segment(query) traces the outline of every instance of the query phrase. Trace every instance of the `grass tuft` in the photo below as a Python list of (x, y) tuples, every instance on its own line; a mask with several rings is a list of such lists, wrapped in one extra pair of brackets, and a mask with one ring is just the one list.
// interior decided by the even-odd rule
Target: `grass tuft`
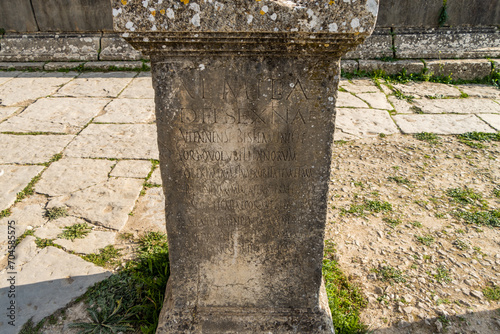
[(431, 133), (425, 132), (421, 132), (423, 133), (418, 133), (413, 136), (418, 140), (427, 142), (430, 144), (434, 144), (432, 145), (439, 144), (440, 142), (440, 138), (438, 135)]
[(391, 266), (387, 265), (388, 266), (381, 266), (372, 270), (373, 271), (379, 275), (379, 279), (383, 281), (387, 281), (391, 283), (405, 283), (406, 281), (406, 277), (401, 270), (399, 270)]
[(486, 299), (490, 300), (491, 301), (499, 301), (500, 299), (500, 287), (496, 285), (492, 285), (494, 286), (484, 288), (482, 292)]
[(60, 238), (67, 239), (72, 241), (75, 239), (79, 238), (81, 239), (86, 237), (91, 231), (91, 227), (86, 223), (80, 223), (73, 225), (69, 226), (65, 226), (62, 233), (57, 236)]
[(112, 245), (110, 245), (99, 250), (99, 253), (94, 253), (81, 256), (84, 260), (94, 263), (99, 266), (104, 267), (111, 267), (117, 264), (117, 259), (121, 256), (121, 252)]
[(47, 209), (44, 215), (44, 216), (50, 220), (55, 220), (62, 217), (66, 217), (68, 215), (67, 208), (65, 207), (55, 207)]

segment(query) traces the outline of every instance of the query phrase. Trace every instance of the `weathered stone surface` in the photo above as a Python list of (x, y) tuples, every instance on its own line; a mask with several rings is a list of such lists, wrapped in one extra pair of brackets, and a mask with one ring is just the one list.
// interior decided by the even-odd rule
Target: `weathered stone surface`
[(349, 92), (357, 94), (358, 93), (367, 93), (380, 92), (380, 91), (377, 87), (371, 80), (367, 79), (356, 79), (352, 80), (341, 80), (340, 85), (341, 87), (345, 89)]
[(138, 51), (136, 50), (121, 37), (118, 35), (104, 35), (101, 39), (101, 51), (99, 57), (102, 60), (134, 60), (147, 59), (145, 55), (143, 55)]
[(22, 73), (0, 86), (0, 105), (7, 106), (22, 105), (33, 100), (50, 95), (57, 91), (61, 85), (65, 84), (73, 78), (77, 74), (72, 72), (66, 73), (59, 73), (54, 72), (50, 73), (36, 72), (37, 73), (25, 72), (27, 73)]
[(386, 110), (370, 109), (346, 109), (342, 108), (337, 110), (337, 115), (335, 125), (335, 140), (347, 140), (377, 135), (381, 133), (386, 134), (392, 134), (400, 132)]
[(423, 112), (428, 113), (459, 113), (463, 114), (468, 113), (500, 113), (500, 105), (491, 100), (487, 99), (466, 98), (464, 99), (421, 99), (415, 100), (414, 104), (418, 107), (422, 109)]
[(122, 61), (118, 62), (108, 61), (91, 61), (93, 62), (88, 62), (84, 64), (84, 68), (90, 70), (110, 70), (114, 68), (125, 69), (130, 70), (139, 69), (143, 66), (141, 61)]
[(359, 65), (357, 60), (352, 60), (342, 59), (341, 62), (341, 70), (346, 73), (353, 73), (359, 69)]
[(154, 99), (154, 90), (152, 86), (151, 73), (141, 73), (136, 77), (132, 81), (125, 89), (120, 95), (119, 98), (128, 98), (149, 99)]
[(116, 177), (141, 178), (146, 178), (151, 170), (151, 162), (146, 160), (120, 160), (116, 165), (109, 176)]
[(461, 79), (466, 80), (481, 79), (491, 74), (492, 68), (491, 64), (487, 59), (467, 60), (426, 60), (426, 68), (435, 75), (444, 76), (450, 76), (453, 80)]
[(78, 238), (73, 240), (73, 241), (65, 239), (58, 239), (54, 240), (54, 243), (63, 247), (67, 250), (69, 250), (79, 254), (85, 254), (98, 253), (100, 249), (113, 244), (116, 236), (116, 232), (98, 231), (91, 231), (88, 235), (83, 238)]
[(498, 131), (500, 131), (500, 115), (496, 114), (481, 114), (477, 116), (487, 123)]
[(394, 107), (394, 108), (398, 114), (406, 114), (415, 113), (415, 110), (411, 110), (412, 106), (405, 100), (399, 99), (394, 96), (388, 96), (388, 100), (391, 102)]
[(94, 121), (104, 123), (150, 123), (155, 120), (154, 109), (155, 107), (153, 99), (114, 99), (111, 103), (106, 106), (104, 114), (95, 118)]
[(40, 31), (97, 31), (108, 30), (112, 29), (112, 23), (111, 10), (109, 1), (95, 0), (32, 0), (32, 5), (36, 14), (37, 24)]
[(498, 22), (500, 22), (500, 11), (498, 7), (498, 2), (494, 1), (468, 0), (453, 0), (448, 3), (447, 10), (449, 17), (446, 24), (454, 27), (459, 26), (498, 26)]
[(416, 60), (407, 60), (389, 61), (371, 60), (367, 60), (361, 59), (359, 62), (359, 71), (365, 71), (369, 73), (373, 72), (377, 70), (381, 70), (389, 75), (393, 75), (399, 73), (406, 69), (406, 73), (421, 73), (424, 69), (424, 65), (422, 61)]
[(392, 37), (389, 29), (377, 29), (371, 36), (366, 39), (365, 43), (358, 45), (356, 49), (348, 52), (347, 54), (343, 56), (343, 59), (368, 59), (372, 58), (393, 57), (392, 44)]
[(146, 189), (144, 196), (140, 196), (134, 209), (133, 215), (129, 216), (127, 223), (121, 231), (131, 232), (139, 235), (147, 232), (154, 231), (165, 233), (166, 228), (165, 205), (165, 199), (162, 187), (154, 187)]
[(72, 157), (107, 158), (130, 159), (158, 159), (158, 151), (156, 139), (156, 130), (155, 125), (151, 124), (91, 124), (85, 128), (73, 142), (69, 145), (65, 151), (66, 155)]
[(90, 120), (100, 112), (109, 101), (108, 99), (83, 98), (43, 98), (32, 104), (21, 113), (0, 124), (0, 131), (25, 132), (49, 132), (75, 134), (81, 130)]
[(395, 115), (393, 118), (403, 133), (411, 133), (430, 132), (440, 134), (457, 134), (474, 131), (483, 132), (493, 132), (495, 131), (484, 122), (474, 115), (445, 115), (441, 114), (437, 115), (425, 115)]
[(16, 107), (0, 107), (0, 122), (6, 119), (20, 109)]
[[(33, 195), (28, 198), (14, 205), (11, 209), (11, 215), (7, 217), (0, 219), (0, 225), (4, 226), (8, 224), (8, 221), (12, 220), (16, 221), (16, 226), (19, 227), (37, 228), (45, 224), (48, 220), (45, 216), (45, 210), (46, 200), (45, 196), (39, 195)], [(17, 233), (16, 231), (16, 235), (20, 236), (23, 232)], [(7, 240), (5, 239), (0, 239), (1, 240)]]
[(99, 225), (116, 230), (120, 230), (125, 224), (128, 218), (128, 214), (132, 211), (135, 202), (138, 197), (143, 185), (143, 180), (139, 179), (123, 178), (110, 178), (107, 182), (88, 187), (80, 191), (74, 192), (67, 196), (57, 197), (51, 198), (48, 204), (48, 208), (57, 207), (67, 207), (68, 214), (83, 218), (93, 224)]
[(420, 27), (437, 27), (438, 23), (439, 14), (443, 4), (442, 1), (428, 0), (421, 0), (417, 1), (411, 0), (385, 0), (380, 2), (379, 17), (378, 15), (377, 26), (386, 27), (403, 27), (407, 26)]
[(488, 98), (500, 98), (500, 89), (490, 85), (489, 85), (468, 84), (470, 85), (459, 85), (456, 87), (469, 96), (469, 97)]
[(60, 89), (55, 96), (94, 97), (116, 97), (130, 82), (136, 75), (135, 73), (127, 72), (111, 72), (107, 73), (84, 73)]
[(338, 97), (336, 102), (336, 106), (339, 107), (344, 107), (363, 108), (369, 108), (368, 104), (357, 97), (349, 93), (345, 92), (340, 92), (339, 90), (338, 95)]
[(42, 70), (44, 67), (44, 62), (0, 62), (0, 69), (3, 70)]
[(433, 58), (437, 59), (452, 58), (473, 58), (496, 57), (500, 56), (500, 40), (498, 31), (489, 29), (476, 31), (467, 32), (462, 29), (441, 29), (437, 30), (431, 29), (423, 30), (396, 30), (395, 41), (396, 53), (398, 58)]
[(377, 109), (381, 109), (392, 110), (393, 108), (389, 102), (387, 100), (387, 96), (383, 93), (379, 91), (380, 92), (366, 93), (358, 93), (356, 96), (368, 103), (371, 107)]
[(436, 97), (440, 98), (445, 97), (460, 97), (461, 93), (458, 89), (450, 85), (428, 82), (410, 82), (406, 84), (394, 84), (393, 86), (397, 89), (404, 94), (408, 96), (413, 96), (414, 98), (429, 97)]
[(54, 155), (61, 152), (64, 148), (75, 136), (69, 135), (12, 135), (0, 134), (0, 141), (2, 144), (0, 147), (0, 163), (5, 163), (28, 164), (48, 162)]
[[(64, 307), (75, 298), (80, 296), (92, 285), (108, 277), (110, 273), (103, 269), (85, 261), (76, 255), (72, 255), (53, 247), (48, 247), (39, 251), (30, 262), (23, 266), (17, 274), (18, 293), (16, 297), (17, 310), (16, 323), (16, 329), (20, 330), (23, 324), (32, 318), (33, 323), (37, 323), (45, 317)], [(0, 297), (3, 302), (8, 301), (5, 294), (8, 290), (4, 288), (7, 281), (7, 274), (2, 272), (1, 277), (2, 285), (0, 291)], [(4, 322), (0, 326), (0, 331), (5, 330), (8, 324)], [(53, 270), (44, 270), (49, 267)]]
[(18, 71), (10, 71), (8, 72), (0, 72), (0, 85), (1, 85), (14, 78), (18, 76), (22, 73)]
[[(30, 0), (4, 0), (0, 2), (0, 25), (7, 31), (15, 31), (20, 32), (33, 31), (37, 31), (38, 29), (34, 15), (32, 9)], [(0, 40), (0, 46), (1, 44), (1, 38)]]
[(50, 62), (45, 64), (43, 68), (47, 71), (67, 70), (71, 70), (81, 66), (85, 63), (83, 62), (61, 62), (52, 61)]
[(47, 170), (43, 174), (41, 178), (35, 187), (37, 192), (51, 196), (59, 196), (68, 195), (95, 185), (105, 183), (108, 179), (108, 175), (112, 167), (115, 163), (114, 161), (102, 160), (86, 159), (64, 158), (51, 164)]
[(60, 218), (46, 222), (43, 226), (36, 228), (34, 235), (39, 238), (52, 239), (56, 239), (62, 233), (65, 227), (70, 226), (77, 224), (83, 224), (87, 222), (80, 218), (75, 217), (71, 216), (65, 216)]
[(98, 60), (99, 41), (100, 37), (98, 34), (87, 34), (83, 35), (77, 34), (61, 34), (39, 33), (32, 33), (28, 34), (6, 34), (1, 41), (0, 57), (0, 61), (45, 61)]
[(149, 180), (148, 181), (149, 183), (157, 185), (161, 185), (162, 183), (160, 169), (158, 168), (156, 168), (153, 172)]
[(0, 189), (2, 189), (2, 195), (0, 198), (0, 211), (9, 208), (15, 201), (17, 193), (23, 190), (33, 178), (43, 170), (44, 166), (30, 166), (8, 165), (0, 165)]

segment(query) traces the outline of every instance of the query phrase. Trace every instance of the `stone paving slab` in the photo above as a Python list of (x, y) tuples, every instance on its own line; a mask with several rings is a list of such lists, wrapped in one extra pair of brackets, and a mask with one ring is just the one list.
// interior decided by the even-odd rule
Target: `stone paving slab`
[(403, 133), (410, 134), (414, 133), (429, 132), (439, 134), (458, 134), (475, 131), (482, 132), (494, 132), (494, 129), (493, 129), (475, 115), (450, 115), (440, 114), (434, 115), (419, 114), (415, 115), (396, 115), (392, 117)]
[(0, 134), (0, 163), (32, 164), (48, 162), (54, 155), (61, 152), (64, 148), (74, 137), (73, 135), (20, 135)]
[(68, 82), (76, 76), (75, 72), (62, 73), (60, 72), (24, 72), (0, 86), (0, 105), (9, 106), (24, 105), (41, 97), (44, 97), (55, 93), (60, 87)]
[[(17, 283), (16, 303), (17, 307), (16, 322), (16, 333), (30, 319), (36, 323), (60, 309), (76, 298), (80, 296), (91, 286), (97, 282), (109, 277), (111, 273), (86, 261), (75, 255), (70, 254), (54, 247), (47, 247), (37, 251), (36, 255), (16, 273)], [(8, 290), (6, 286), (8, 274), (4, 271), (0, 276), (0, 298), (5, 306), (8, 301), (6, 294)], [(7, 333), (7, 323), (1, 323), (0, 332)], [(32, 244), (36, 248), (33, 237), (22, 240)]]
[(120, 72), (98, 73), (90, 72), (92, 73), (83, 73), (71, 82), (61, 88), (54, 96), (93, 97), (116, 97), (130, 82), (137, 74), (129, 72)]
[(469, 85), (458, 85), (457, 88), (471, 97), (486, 98), (500, 98), (500, 89), (496, 88), (492, 86), (484, 85), (471, 84)]
[(418, 107), (425, 113), (458, 113), (465, 114), (496, 113), (500, 113), (500, 105), (489, 99), (465, 98), (467, 99), (423, 99), (415, 100), (414, 104)]
[(100, 249), (104, 248), (109, 245), (113, 245), (116, 237), (117, 232), (97, 231), (91, 231), (88, 235), (83, 238), (73, 239), (75, 240), (62, 239), (58, 239), (54, 240), (54, 243), (63, 247), (67, 250), (72, 251), (79, 254), (85, 254), (98, 253)]
[(461, 97), (461, 92), (457, 88), (450, 85), (438, 83), (428, 82), (410, 82), (406, 84), (394, 84), (393, 86), (404, 94), (408, 96), (413, 96), (416, 98), (421, 98), (426, 96), (449, 97)]
[(15, 71), (10, 71), (8, 72), (0, 72), (0, 85), (1, 85), (18, 76), (23, 72)]
[(153, 172), (149, 180), (148, 181), (149, 183), (157, 185), (162, 185), (162, 181), (161, 177), (160, 168), (157, 167)]
[(358, 93), (356, 96), (368, 103), (372, 108), (379, 109), (391, 110), (393, 109), (392, 105), (388, 102), (387, 97), (384, 93), (383, 93), (379, 91), (378, 92), (370, 93)]
[(120, 160), (113, 169), (109, 176), (114, 177), (118, 177), (139, 178), (146, 178), (150, 171), (152, 165), (150, 161), (144, 160)]
[(64, 196), (87, 188), (98, 184), (105, 183), (108, 179), (108, 175), (115, 164), (114, 161), (105, 160), (70, 158), (65, 158), (52, 163), (43, 174), (40, 180), (35, 186), (35, 190), (39, 193), (51, 196)]
[(65, 151), (66, 156), (75, 157), (106, 158), (131, 159), (158, 159), (159, 154), (158, 151), (156, 135), (156, 126), (153, 124), (89, 124), (68, 147)]
[(124, 226), (128, 219), (128, 215), (132, 210), (143, 186), (143, 179), (121, 178), (110, 178), (107, 182), (98, 184), (73, 193), (67, 196), (53, 197), (49, 200), (47, 208), (60, 207), (67, 207), (68, 214), (74, 216), (83, 218), (93, 224), (116, 230), (120, 230)]
[(370, 109), (349, 109), (341, 108), (338, 109), (335, 124), (336, 128), (334, 138), (336, 140), (348, 140), (370, 136), (377, 135), (381, 133), (388, 134), (400, 133), (398, 129), (391, 118), (389, 114), (386, 110)]
[(8, 165), (0, 165), (0, 187), (2, 194), (0, 197), (0, 211), (8, 208), (15, 203), (17, 193), (23, 190), (33, 178), (41, 172), (45, 168), (42, 166), (30, 166)]
[(394, 106), (394, 108), (398, 114), (410, 114), (414, 113), (414, 110), (412, 110), (412, 105), (405, 100), (399, 99), (395, 96), (388, 96), (388, 99), (390, 103)]
[(120, 95), (119, 98), (129, 98), (150, 99), (154, 99), (155, 93), (152, 84), (152, 80), (151, 75), (148, 71), (147, 73), (141, 73), (135, 78), (131, 82)]
[(500, 131), (500, 115), (498, 114), (478, 114), (480, 115), (476, 115), (480, 118), (498, 131)]
[(0, 107), (0, 122), (6, 119), (20, 109), (17, 107)]
[(339, 84), (340, 86), (341, 87), (348, 91), (348, 92), (357, 94), (358, 93), (367, 93), (380, 92), (380, 91), (376, 85), (371, 80), (367, 79), (358, 79), (348, 80), (342, 79)]
[(75, 134), (81, 130), (92, 118), (101, 112), (106, 104), (110, 101), (107, 99), (83, 98), (42, 98), (29, 106), (20, 114), (11, 118), (0, 125), (0, 132), (46, 132)]
[(165, 206), (165, 199), (162, 187), (155, 187), (146, 189), (144, 196), (140, 196), (134, 209), (133, 215), (129, 216), (127, 223), (122, 230), (124, 232), (140, 235), (150, 231), (156, 231), (165, 233), (166, 229)]
[(155, 119), (155, 105), (153, 99), (128, 99), (115, 99), (104, 109), (105, 113), (102, 115), (95, 118), (94, 122), (107, 123), (152, 123)]
[(350, 93), (344, 92), (340, 92), (339, 90), (338, 95), (336, 102), (336, 107), (341, 108), (345, 107), (362, 108), (369, 108), (369, 105), (364, 101), (355, 96)]

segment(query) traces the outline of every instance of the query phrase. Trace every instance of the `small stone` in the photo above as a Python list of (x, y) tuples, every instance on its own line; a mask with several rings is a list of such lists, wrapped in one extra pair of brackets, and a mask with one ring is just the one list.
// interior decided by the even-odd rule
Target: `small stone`
[(471, 290), (470, 294), (475, 297), (479, 299), (482, 299), (484, 297), (482, 292), (475, 290)]
[(436, 320), (435, 325), (436, 325), (436, 329), (438, 333), (441, 333), (443, 329), (443, 327), (442, 323), (438, 320)]

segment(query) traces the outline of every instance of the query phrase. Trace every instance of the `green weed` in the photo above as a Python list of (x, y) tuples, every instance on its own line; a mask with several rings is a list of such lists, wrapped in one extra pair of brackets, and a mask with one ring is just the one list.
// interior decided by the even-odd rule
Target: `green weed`
[(67, 208), (65, 207), (55, 207), (47, 209), (44, 215), (44, 216), (50, 220), (54, 220), (59, 218), (64, 217), (68, 215)]
[(21, 201), (29, 196), (30, 196), (34, 194), (34, 187), (41, 177), (41, 173), (40, 173), (32, 179), (29, 183), (21, 192), (17, 193), (17, 196), (15, 201), (16, 203)]
[(386, 218), (388, 217), (384, 218), (383, 217), (383, 221), (388, 225), (393, 228), (394, 228), (401, 224), (403, 222), (399, 219)]
[(29, 319), (24, 325), (20, 331), (19, 334), (40, 334), (43, 326), (44, 324), (44, 320), (40, 321), (39, 323), (35, 325), (32, 320), (33, 319)]
[(413, 221), (409, 223), (411, 224), (411, 225), (415, 227), (420, 228), (423, 226), (422, 223), (421, 223), (417, 221)]
[(35, 243), (38, 248), (47, 248), (45, 247), (51, 246), (55, 247), (58, 246), (54, 244), (53, 239), (46, 239), (36, 238)]
[(438, 283), (444, 282), (448, 283), (451, 282), (450, 271), (443, 266), (438, 266), (436, 269), (435, 273), (429, 272), (427, 272), (429, 276), (433, 277)]
[(338, 263), (335, 259), (335, 244), (327, 241), (325, 245), (323, 264), (323, 276), (325, 280), (325, 285), (329, 301), (335, 332), (341, 334), (354, 334), (367, 332), (367, 326), (361, 323), (360, 317), (360, 313), (368, 304), (366, 299), (359, 288), (352, 284), (341, 270)]
[(357, 205), (351, 205), (349, 209), (341, 209), (341, 214), (346, 214), (348, 213), (363, 216), (365, 215), (365, 212), (377, 213), (382, 212), (392, 211), (392, 205), (386, 201), (382, 202), (375, 200), (365, 200), (363, 204)]
[(99, 250), (99, 253), (94, 253), (81, 256), (85, 260), (93, 263), (99, 266), (104, 267), (111, 267), (117, 264), (117, 259), (121, 256), (121, 252), (112, 245), (110, 245)]
[(410, 103), (412, 103), (415, 97), (411, 95), (406, 95), (398, 89), (394, 88), (394, 94), (396, 98), (401, 100), (405, 100)]
[(464, 241), (460, 239), (456, 239), (452, 244), (458, 249), (461, 250), (465, 250), (469, 249), (469, 244)]
[(460, 204), (478, 206), (478, 207), (487, 208), (487, 201), (483, 200), (482, 195), (469, 188), (465, 187), (466, 188), (451, 188), (446, 190), (446, 195), (452, 199), (455, 202)]
[(392, 176), (388, 177), (388, 180), (393, 181), (400, 185), (404, 185), (411, 186), (411, 182), (406, 178), (399, 176)]
[(500, 141), (500, 132), (495, 133), (473, 132), (465, 133), (457, 136), (460, 142), (470, 147), (478, 149), (483, 149), (487, 147), (481, 142)]
[(500, 210), (490, 210), (486, 211), (478, 211), (474, 212), (462, 211), (454, 211), (453, 214), (456, 217), (469, 224), (490, 226), (491, 227), (500, 227)]
[(440, 138), (438, 135), (431, 133), (425, 132), (421, 132), (423, 133), (418, 133), (413, 136), (418, 140), (427, 142), (430, 144), (434, 144), (432, 145), (439, 144), (440, 142)]
[(80, 238), (85, 238), (91, 231), (91, 230), (90, 226), (86, 223), (80, 223), (73, 225), (69, 226), (65, 226), (62, 233), (57, 236), (60, 238), (67, 239), (72, 241), (75, 239)]
[(500, 287), (495, 285), (492, 285), (494, 286), (484, 288), (482, 292), (486, 299), (490, 300), (491, 301), (499, 301), (500, 299)]
[(427, 246), (430, 246), (435, 241), (433, 236), (429, 235), (425, 235), (423, 236), (416, 236), (416, 239), (421, 243)]
[(378, 268), (372, 270), (376, 273), (377, 273), (382, 281), (387, 281), (393, 283), (404, 283), (406, 282), (406, 278), (402, 271), (395, 268), (391, 266), (381, 266)]
[(0, 212), (0, 219), (2, 218), (9, 217), (12, 213), (10, 209), (5, 209), (1, 211)]

